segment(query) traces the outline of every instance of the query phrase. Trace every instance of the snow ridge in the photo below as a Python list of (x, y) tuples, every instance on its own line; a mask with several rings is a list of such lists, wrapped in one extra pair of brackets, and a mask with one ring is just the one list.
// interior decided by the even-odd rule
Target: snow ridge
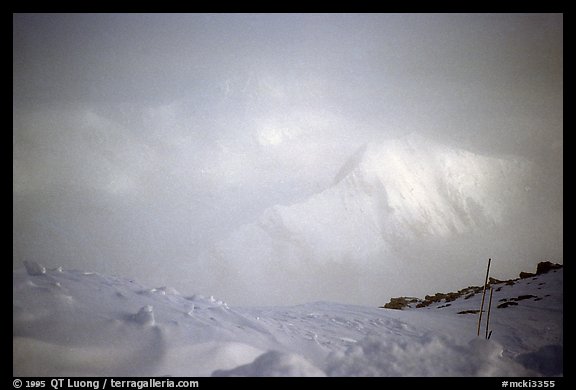
[(495, 335), (489, 340), (476, 337), (476, 316), (458, 314), (462, 309), (479, 307), (479, 297), (459, 298), (449, 303), (437, 302), (422, 309), (392, 310), (327, 302), (318, 302), (289, 307), (229, 307), (221, 300), (201, 296), (185, 297), (170, 288), (147, 289), (130, 280), (92, 273), (57, 269), (40, 273), (21, 270), (13, 271), (13, 376), (369, 376), (562, 376), (562, 327), (562, 269), (555, 269), (545, 274), (519, 280), (513, 285), (504, 285), (495, 295), (495, 301), (517, 295), (541, 295), (543, 300), (522, 300), (519, 305), (493, 311), (491, 325)]
[(351, 171), (355, 170), (359, 166), (368, 147), (368, 144), (364, 144), (356, 151), (342, 167), (338, 173), (334, 178), (333, 185), (336, 185), (348, 175)]
[[(332, 186), (299, 203), (287, 206), (279, 205), (269, 208), (253, 223), (244, 225), (199, 257), (198, 264), (210, 262), (227, 271), (231, 270), (237, 277), (229, 279), (219, 294), (232, 297), (243, 296), (245, 302), (260, 304), (305, 302), (313, 297), (298, 271), (304, 269), (316, 279), (328, 272), (347, 288), (347, 296), (355, 295), (354, 300), (371, 303), (377, 288), (384, 294), (406, 293), (396, 275), (417, 275), (424, 261), (442, 263), (446, 257), (454, 258), (468, 256), (472, 236), (477, 243), (484, 234), (488, 240), (513, 221), (514, 213), (527, 208), (526, 183), (529, 179), (531, 163), (517, 158), (493, 158), (447, 147), (414, 134), (400, 139), (390, 139), (381, 144), (367, 144), (360, 147), (338, 172)], [(277, 294), (263, 296), (250, 288), (267, 279)], [(316, 298), (344, 301), (333, 286), (329, 286)], [(474, 273), (463, 264), (452, 264), (454, 272), (471, 278)], [(415, 285), (425, 287), (426, 274)], [(466, 247), (466, 251), (455, 252), (453, 247)], [(279, 278), (269, 277), (277, 272)], [(456, 244), (448, 247), (447, 242)]]

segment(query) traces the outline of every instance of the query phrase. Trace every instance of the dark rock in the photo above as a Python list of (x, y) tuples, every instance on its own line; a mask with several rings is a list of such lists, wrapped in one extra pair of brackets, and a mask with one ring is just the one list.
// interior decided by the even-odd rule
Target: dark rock
[(383, 308), (390, 309), (401, 310), (405, 307), (407, 306), (407, 302), (404, 301), (399, 298), (391, 298), (390, 302), (386, 303), (383, 307)]
[(515, 306), (519, 304), (515, 302), (505, 302), (497, 306), (497, 308), (505, 308), (511, 306)]
[[(483, 291), (483, 286), (470, 286), (457, 292), (441, 293), (436, 293), (433, 295), (426, 295), (423, 300), (418, 298), (406, 297), (391, 298), (390, 302), (380, 307), (383, 308), (401, 310), (407, 307), (412, 307), (421, 308), (429, 306), (434, 303), (440, 303), (443, 299), (446, 304), (437, 308), (451, 306), (447, 303), (453, 301), (461, 297), (468, 299)], [(509, 286), (513, 285), (520, 279), (534, 278), (531, 280), (537, 280), (536, 276), (551, 271), (556, 272), (556, 270), (562, 268), (562, 265), (546, 261), (538, 264), (536, 273), (524, 272), (520, 272), (519, 278), (502, 281), (492, 277), (489, 278), (489, 285), (503, 284)], [(500, 299), (501, 304), (496, 308), (504, 308), (517, 305), (516, 301), (533, 298), (540, 301), (542, 298), (531, 295), (523, 295), (515, 298), (505, 299)], [(469, 310), (458, 313), (460, 314), (477, 313), (480, 310)], [(501, 292), (502, 285), (495, 290)], [(538, 286), (544, 285), (542, 281)], [(528, 280), (527, 284), (531, 284)]]
[(413, 303), (418, 301), (418, 299), (417, 298), (407, 297), (398, 297), (394, 298), (391, 298), (390, 302), (386, 303), (382, 308), (391, 309), (401, 310), (409, 305), (409, 303)]
[(445, 301), (447, 302), (451, 302), (455, 300), (460, 297), (460, 294), (450, 292), (452, 293), (449, 293), (445, 294)]
[(475, 310), (466, 310), (458, 312), (457, 314), (477, 314), (481, 311), (477, 309)]
[(543, 262), (541, 262), (537, 265), (537, 269), (536, 274), (540, 275), (548, 272), (551, 270), (559, 269), (563, 267), (563, 265), (558, 264), (547, 261)]
[(511, 301), (519, 301), (532, 298), (537, 298), (536, 296), (529, 294), (525, 295), (518, 296), (517, 298), (511, 298)]

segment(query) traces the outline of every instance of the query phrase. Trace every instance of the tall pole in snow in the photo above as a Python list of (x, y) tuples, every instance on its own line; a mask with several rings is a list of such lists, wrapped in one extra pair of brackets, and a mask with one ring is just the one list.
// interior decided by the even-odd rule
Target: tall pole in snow
[(487, 269), (484, 286), (483, 287), (483, 292), (479, 317), (477, 331), (477, 336), (481, 335), (480, 334), (480, 331), (482, 315), (485, 298), (486, 287), (488, 282), (489, 272), (491, 260), (491, 258), (489, 258)]
[(492, 301), (493, 291), (494, 289), (491, 285), (490, 287), (490, 293), (488, 306), (486, 322), (485, 334), (485, 338), (488, 339), (489, 337), (489, 329), (490, 313)]

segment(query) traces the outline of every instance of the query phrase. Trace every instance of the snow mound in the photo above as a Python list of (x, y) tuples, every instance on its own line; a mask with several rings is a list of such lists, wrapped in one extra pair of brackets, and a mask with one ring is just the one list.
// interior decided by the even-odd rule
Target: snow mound
[(13, 337), (13, 376), (144, 376), (153, 374), (167, 347), (163, 342), (157, 329), (149, 328), (142, 332), (136, 332), (118, 327), (112, 333), (109, 328), (102, 332), (98, 332), (99, 326), (105, 324), (98, 324), (82, 329), (76, 329), (77, 334), (71, 334), (71, 338), (78, 338), (78, 333), (91, 332), (97, 337), (104, 335), (109, 338), (98, 342), (79, 344), (54, 340), (41, 340), (35, 337)]
[(541, 373), (546, 376), (557, 376), (563, 374), (563, 347), (560, 345), (547, 345), (540, 348), (536, 351), (522, 354), (516, 358), (517, 361), (526, 367)]
[(236, 342), (210, 341), (194, 344), (186, 343), (185, 340), (180, 340), (181, 345), (174, 344), (166, 352), (163, 358), (163, 363), (158, 367), (157, 372), (177, 376), (201, 376), (206, 377), (211, 376), (216, 370), (230, 370), (249, 363), (263, 353), (263, 350), (255, 347), (246, 343)]
[(270, 351), (261, 355), (250, 364), (243, 365), (231, 370), (217, 370), (211, 375), (218, 377), (258, 377), (265, 376), (274, 377), (301, 377), (305, 376), (314, 377), (325, 377), (325, 373), (300, 356), (293, 354), (284, 353), (277, 351)]
[(46, 268), (38, 263), (33, 261), (24, 261), (24, 263), (27, 273), (32, 276), (42, 275), (46, 273)]
[(473, 339), (467, 344), (460, 344), (446, 337), (428, 335), (423, 337), (413, 338), (402, 337), (392, 338), (384, 338), (373, 336), (367, 337), (343, 352), (334, 353), (330, 356), (326, 372), (330, 376), (525, 376), (534, 374), (511, 359), (503, 357), (503, 349), (501, 345), (491, 341), (480, 339)]
[(149, 305), (147, 305), (143, 307), (131, 318), (137, 323), (143, 325), (149, 326), (154, 325), (155, 322), (154, 317), (153, 306)]
[(489, 341), (476, 337), (477, 317), (458, 313), (480, 306), (479, 293), (468, 299), (461, 297), (449, 303), (437, 302), (421, 309), (392, 310), (322, 301), (287, 307), (229, 307), (219, 299), (197, 295), (186, 297), (168, 292), (169, 288), (150, 291), (131, 280), (80, 271), (51, 269), (39, 274), (22, 269), (13, 272), (13, 376), (22, 376), (256, 376), (563, 376), (562, 286), (563, 274), (562, 269), (518, 281), (494, 292), (495, 301), (523, 295), (539, 297), (522, 301), (515, 307), (492, 310), (490, 328), (494, 333)]

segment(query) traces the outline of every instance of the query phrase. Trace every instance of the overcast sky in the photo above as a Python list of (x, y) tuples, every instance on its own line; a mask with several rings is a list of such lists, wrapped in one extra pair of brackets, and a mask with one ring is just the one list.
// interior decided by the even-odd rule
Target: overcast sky
[(164, 283), (175, 276), (162, 270), (175, 263), (188, 261), (209, 245), (274, 204), (290, 205), (328, 186), (346, 159), (362, 144), (416, 132), (452, 146), (490, 155), (515, 155), (530, 159), (544, 171), (536, 191), (551, 210), (562, 213), (563, 17), (557, 14), (195, 14), (16, 14), (13, 18), (13, 121), (14, 267), (20, 267), (23, 259), (36, 259), (45, 264), (127, 275), (143, 274), (135, 269), (146, 269)]

